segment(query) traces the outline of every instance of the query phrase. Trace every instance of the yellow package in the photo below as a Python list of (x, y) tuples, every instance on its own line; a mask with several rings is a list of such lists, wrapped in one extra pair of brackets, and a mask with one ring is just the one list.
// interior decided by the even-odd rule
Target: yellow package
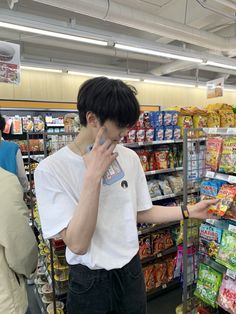
[(230, 127), (234, 127), (234, 115), (233, 111), (229, 111), (221, 110), (219, 112), (220, 118), (220, 122), (221, 120), (220, 126), (225, 128)]
[(234, 127), (236, 127), (236, 112), (234, 115)]
[[(207, 117), (206, 115), (196, 114), (193, 117), (193, 127), (196, 128), (206, 128), (207, 126)], [(204, 133), (201, 131), (196, 131), (195, 134), (196, 137), (199, 137), (204, 136)]]
[(232, 106), (224, 103), (218, 103), (214, 104), (208, 104), (206, 108), (207, 110), (214, 111), (226, 110), (227, 111), (232, 111)]
[[(188, 115), (181, 115), (181, 113), (178, 117), (178, 122), (177, 124), (180, 128), (181, 126), (181, 135), (182, 137), (184, 133), (184, 129), (187, 128), (193, 128), (193, 121), (192, 116)], [(191, 136), (194, 134), (189, 134), (189, 136)]]
[(207, 122), (207, 126), (210, 128), (219, 128), (220, 126), (220, 116), (218, 112), (216, 111), (208, 111)]

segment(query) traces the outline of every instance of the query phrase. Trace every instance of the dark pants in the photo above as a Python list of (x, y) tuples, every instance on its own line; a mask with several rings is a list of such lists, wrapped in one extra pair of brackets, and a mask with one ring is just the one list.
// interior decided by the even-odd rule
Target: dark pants
[(67, 306), (68, 314), (146, 314), (146, 293), (142, 269), (139, 257), (137, 254), (124, 268), (107, 271), (103, 269), (99, 270), (91, 270), (87, 267), (82, 265), (74, 265), (70, 267), (69, 289), (67, 299)]

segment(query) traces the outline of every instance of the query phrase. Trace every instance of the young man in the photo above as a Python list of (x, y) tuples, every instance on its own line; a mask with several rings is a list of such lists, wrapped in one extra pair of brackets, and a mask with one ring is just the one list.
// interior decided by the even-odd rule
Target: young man
[[(114, 80), (103, 77), (99, 77), (86, 81), (82, 86), (78, 95), (78, 108), (81, 123), (83, 127), (74, 142), (41, 162), (36, 171), (35, 176), (36, 191), (42, 227), (45, 238), (49, 238), (60, 234), (67, 246), (66, 253), (67, 262), (71, 265), (68, 296), (68, 314), (104, 314), (108, 313), (125, 314), (146, 314), (146, 308), (145, 287), (138, 252), (139, 245), (136, 226), (137, 222), (156, 223), (163, 223), (184, 218), (180, 207), (171, 207), (153, 206), (148, 190), (145, 176), (137, 154), (133, 151), (118, 144), (121, 138), (126, 135), (128, 128), (134, 125), (140, 114), (139, 104), (135, 96), (135, 90), (119, 80)], [(123, 178), (110, 185), (104, 184), (102, 177), (116, 158), (125, 174)], [(190, 217), (203, 218), (207, 217), (207, 208), (215, 201), (204, 201), (188, 209)], [(92, 151), (87, 147), (93, 143)]]
[(19, 182), (16, 176), (0, 167), (0, 223), (0, 283), (0, 313), (10, 313), (25, 314), (27, 309), (28, 303), (25, 283), (25, 279), (30, 277), (31, 273), (36, 269), (38, 256), (38, 249), (36, 240), (33, 232), (28, 222), (27, 208), (23, 200), (23, 193)]

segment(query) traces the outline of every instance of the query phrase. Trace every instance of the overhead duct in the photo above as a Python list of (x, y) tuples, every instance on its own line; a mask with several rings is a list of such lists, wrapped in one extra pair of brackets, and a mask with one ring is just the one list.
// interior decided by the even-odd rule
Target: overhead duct
[(121, 25), (137, 29), (169, 38), (176, 39), (210, 49), (222, 51), (229, 51), (236, 48), (236, 38), (226, 38), (204, 31), (172, 21), (168, 19), (138, 10), (115, 2), (116, 1), (98, 0), (95, 1), (91, 0), (34, 0), (34, 1), (74, 12)]
[(194, 68), (196, 68), (196, 64), (194, 63), (183, 61), (178, 60), (176, 61), (170, 62), (166, 64), (162, 65), (151, 70), (150, 72), (155, 75), (158, 76), (169, 74), (177, 71), (184, 70), (186, 71), (187, 70)]

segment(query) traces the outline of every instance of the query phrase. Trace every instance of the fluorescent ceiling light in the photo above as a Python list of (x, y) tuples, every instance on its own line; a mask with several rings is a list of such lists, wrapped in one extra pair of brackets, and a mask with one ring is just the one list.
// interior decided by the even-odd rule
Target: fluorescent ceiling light
[(97, 73), (99, 74), (90, 73), (78, 72), (72, 71), (68, 71), (68, 74), (73, 75), (86, 76), (91, 77), (106, 76), (108, 78), (115, 79), (119, 79), (125, 81), (140, 81), (140, 79), (138, 78), (120, 77), (118, 76), (112, 76), (104, 74), (101, 74)]
[(232, 92), (236, 92), (236, 87), (235, 89), (231, 88), (233, 89), (229, 88), (225, 88), (222, 90)]
[(71, 75), (85, 76), (92, 77), (96, 77), (100, 75), (97, 74), (87, 73), (72, 71), (68, 71), (68, 74)]
[(202, 64), (205, 65), (209, 65), (222, 68), (236, 70), (236, 64), (235, 66), (231, 65), (229, 65), (225, 64), (212, 61), (208, 61), (205, 63)]
[(104, 75), (107, 77), (113, 79), (117, 79), (125, 81), (136, 81), (136, 82), (141, 80), (137, 78), (122, 77), (116, 76), (110, 76)]
[(0, 22), (0, 27), (14, 30), (19, 31), (27, 32), (37, 34), (51, 37), (64, 39), (74, 41), (92, 44), (104, 46), (107, 46), (107, 42), (102, 40), (97, 40), (83, 37), (77, 36), (61, 33), (50, 31), (45, 30), (36, 28), (28, 27), (20, 25), (12, 24), (10, 23)]
[(168, 82), (155, 80), (151, 80), (145, 79), (144, 82), (147, 83), (152, 83), (162, 85), (178, 86), (183, 87), (197, 87), (193, 84), (184, 83), (172, 82)]
[(36, 71), (51, 72), (58, 73), (62, 73), (62, 70), (47, 68), (36, 67), (30, 66), (21, 66), (20, 68), (24, 70), (31, 70)]
[(167, 58), (171, 58), (174, 59), (187, 61), (192, 62), (201, 63), (203, 60), (199, 58), (183, 56), (170, 53), (163, 52), (149, 49), (143, 48), (141, 48), (119, 44), (115, 43), (115, 48), (123, 50), (135, 52), (145, 54), (159, 56)]

